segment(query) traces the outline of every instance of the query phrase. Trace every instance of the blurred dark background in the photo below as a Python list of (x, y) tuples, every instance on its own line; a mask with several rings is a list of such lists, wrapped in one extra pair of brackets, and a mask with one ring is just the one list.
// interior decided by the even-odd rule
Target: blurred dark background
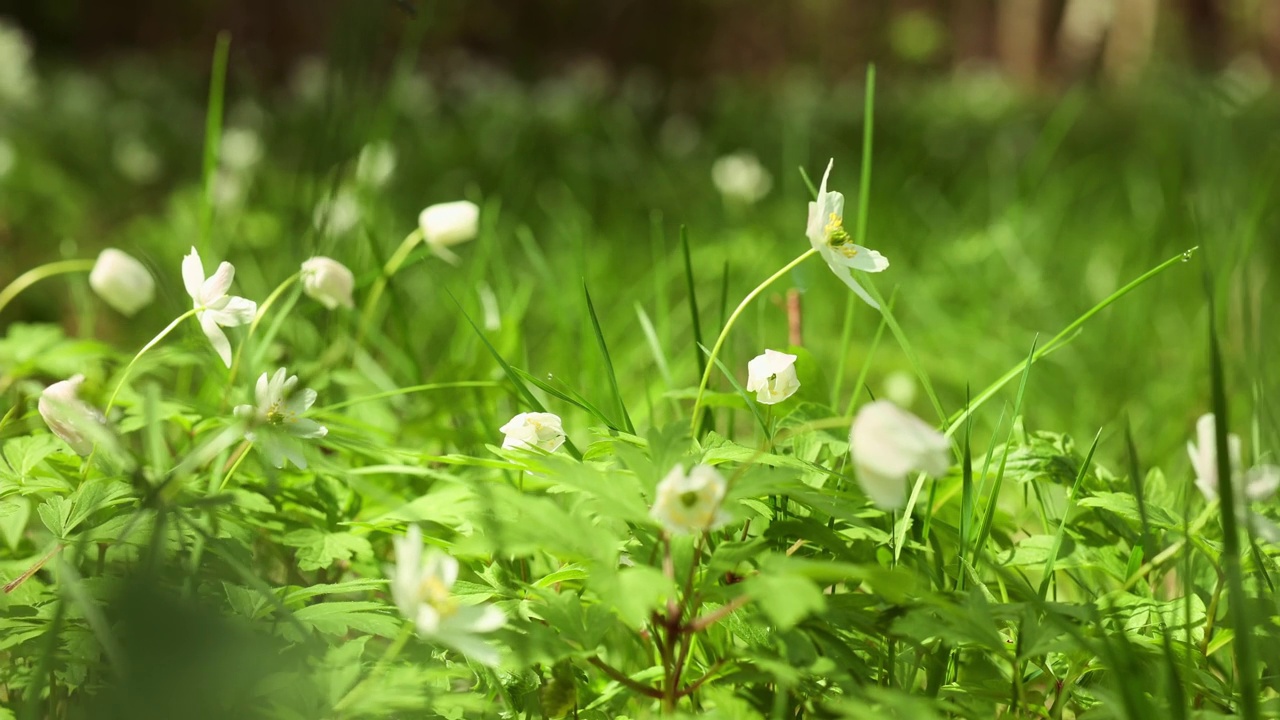
[(1144, 69), (1154, 57), (1167, 67), (1213, 72), (1241, 62), (1273, 72), (1280, 67), (1280, 2), (1269, 0), (772, 0), (745, 2), (733, 0), (414, 0), (111, 0), (2, 0), (0, 10), (28, 31), (42, 60), (87, 63), (137, 52), (196, 67), (206, 66), (216, 33), (229, 30), (242, 61), (266, 82), (283, 80), (298, 57), (335, 54), (341, 45), (359, 41), (363, 61), (389, 60), (407, 33), (422, 28), (420, 47), (426, 60), (442, 60), (460, 52), (498, 64), (518, 76), (541, 76), (590, 57), (615, 72), (643, 69), (661, 80), (706, 78), (721, 75), (767, 76), (797, 64), (812, 67), (829, 76), (842, 76), (872, 60), (892, 71), (930, 73), (980, 64), (996, 66), (1022, 85), (1050, 88), (1082, 77), (1120, 83)]

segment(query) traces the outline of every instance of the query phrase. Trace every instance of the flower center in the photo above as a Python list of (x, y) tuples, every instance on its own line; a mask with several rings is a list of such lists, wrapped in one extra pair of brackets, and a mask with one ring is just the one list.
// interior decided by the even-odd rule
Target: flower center
[(843, 227), (843, 218), (833, 211), (829, 216), (829, 220), (824, 230), (828, 245), (837, 250), (850, 259), (857, 254), (858, 250), (853, 244), (853, 239)]
[(679, 495), (679, 501), (681, 505), (687, 509), (694, 507), (699, 502), (699, 496), (697, 492), (690, 490)]
[(265, 413), (265, 418), (267, 423), (273, 425), (281, 425), (287, 422), (293, 421), (295, 418), (294, 414), (283, 409), (281, 400), (269, 405)]
[(442, 617), (454, 614), (459, 606), (443, 582), (437, 576), (427, 576), (422, 579), (418, 588), (419, 596), (422, 601), (432, 606)]

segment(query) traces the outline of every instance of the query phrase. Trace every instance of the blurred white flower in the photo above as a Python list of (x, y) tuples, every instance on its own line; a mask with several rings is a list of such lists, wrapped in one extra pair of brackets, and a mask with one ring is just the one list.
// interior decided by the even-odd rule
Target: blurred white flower
[(476, 636), (497, 630), (506, 624), (506, 615), (495, 606), (487, 604), (463, 605), (451, 591), (459, 574), (459, 563), (455, 558), (433, 548), (424, 557), (422, 536), (417, 526), (410, 525), (405, 537), (394, 539), (395, 565), (385, 569), (391, 580), (391, 596), (402, 614), (413, 623), (421, 636), (456, 650), (476, 661), (491, 666), (497, 665), (500, 656), (494, 647)]
[(555, 451), (562, 446), (566, 438), (560, 417), (551, 413), (532, 412), (517, 414), (506, 424), (499, 429), (505, 435), (502, 446), (505, 449), (520, 448), (538, 448), (549, 453)]
[(118, 172), (128, 180), (137, 184), (146, 184), (155, 180), (160, 173), (162, 165), (160, 157), (141, 139), (135, 136), (128, 136), (117, 139), (112, 148), (112, 158)]
[(203, 331), (226, 366), (230, 368), (231, 362), (230, 342), (221, 328), (241, 326), (252, 321), (257, 311), (257, 303), (240, 297), (227, 295), (235, 273), (234, 267), (229, 262), (222, 262), (212, 276), (205, 278), (202, 262), (196, 249), (192, 247), (190, 254), (183, 258), (182, 273), (185, 289), (191, 298)]
[(889, 261), (878, 252), (855, 244), (852, 237), (843, 227), (844, 196), (838, 192), (829, 192), (827, 188), (828, 178), (834, 163), (832, 159), (823, 175), (816, 202), (810, 202), (806, 234), (812, 245), (819, 252), (834, 274), (868, 304), (878, 309), (878, 305), (852, 275), (853, 269), (874, 273), (881, 272), (889, 266)]
[(222, 135), (219, 152), (222, 166), (233, 172), (242, 173), (252, 169), (261, 159), (263, 152), (261, 139), (257, 132), (245, 127), (231, 127), (224, 130)]
[[(1219, 478), (1215, 437), (1216, 425), (1214, 413), (1201, 415), (1196, 424), (1196, 440), (1187, 442), (1188, 453), (1196, 478), (1196, 485), (1209, 501), (1219, 498)], [(1252, 468), (1242, 474), (1241, 441), (1238, 435), (1230, 432), (1227, 437), (1229, 465), (1236, 488), (1242, 492), (1243, 497), (1250, 501), (1263, 501), (1273, 496), (1280, 487), (1280, 468), (1270, 465), (1262, 465)]]
[(353, 274), (346, 266), (328, 257), (315, 256), (301, 264), (301, 279), (305, 293), (331, 311), (339, 305), (348, 308), (355, 307), (352, 295), (355, 280)]
[(863, 406), (854, 419), (850, 433), (850, 446), (860, 485), (869, 498), (880, 508), (888, 510), (903, 508), (907, 499), (907, 478), (910, 473), (921, 472), (937, 477), (944, 475), (951, 465), (951, 448), (949, 439), (919, 418), (886, 400), (879, 400)]
[(314, 420), (302, 416), (315, 402), (317, 393), (309, 388), (294, 393), (298, 380), (296, 375), (287, 376), (286, 368), (280, 368), (273, 374), (262, 373), (255, 386), (255, 405), (241, 405), (234, 408), (234, 415), (250, 423), (244, 438), (260, 445), (270, 462), (277, 468), (282, 468), (286, 459), (302, 470), (308, 466), (300, 446), (294, 438), (312, 439), (326, 437), (327, 429)]
[(727, 200), (745, 204), (753, 204), (766, 196), (772, 187), (772, 179), (770, 174), (761, 164), (754, 154), (743, 151), (718, 158), (712, 165), (711, 174), (714, 185)]
[(766, 349), (764, 353), (748, 361), (748, 380), (746, 386), (747, 392), (755, 392), (757, 401), (769, 405), (779, 403), (792, 396), (800, 387), (795, 367), (797, 356)]
[(454, 245), (471, 240), (476, 237), (478, 230), (479, 207), (474, 203), (465, 200), (436, 204), (427, 207), (419, 214), (419, 225), (424, 241), (435, 253), (452, 262), (457, 262), (458, 258), (448, 248)]
[(215, 206), (222, 209), (229, 209), (239, 204), (245, 197), (246, 186), (243, 177), (225, 168), (220, 167), (215, 170), (212, 185), (212, 201)]
[(24, 105), (31, 101), (36, 92), (36, 76), (31, 65), (33, 49), (28, 39), (22, 30), (0, 19), (0, 106), (11, 105)]
[(356, 178), (359, 183), (371, 187), (381, 187), (387, 183), (393, 175), (397, 165), (397, 155), (394, 145), (387, 141), (378, 141), (367, 144), (363, 147), (357, 160), (356, 169)]
[(131, 316), (150, 303), (154, 296), (154, 281), (149, 271), (137, 260), (123, 251), (113, 248), (107, 248), (100, 253), (89, 276), (90, 287), (109, 305), (126, 316)]
[(355, 228), (360, 218), (360, 208), (358, 200), (349, 190), (341, 189), (332, 195), (324, 198), (317, 204), (313, 216), (314, 226), (323, 233), (330, 235), (343, 235)]
[(693, 467), (686, 476), (683, 466), (677, 464), (657, 486), (655, 500), (650, 514), (671, 532), (682, 533), (698, 532), (714, 529), (727, 523), (731, 516), (721, 508), (727, 489), (727, 480), (711, 465), (700, 464)]
[(85, 379), (83, 375), (78, 374), (68, 379), (51, 385), (42, 392), (37, 404), (38, 411), (51, 431), (69, 445), (78, 455), (87, 456), (93, 451), (94, 442), (91, 437), (94, 429), (90, 425), (103, 426), (106, 421), (101, 412), (78, 398), (78, 388)]
[(291, 91), (300, 102), (313, 104), (317, 103), (325, 96), (330, 80), (330, 75), (328, 66), (324, 59), (314, 56), (308, 56), (299, 59), (292, 69), (289, 83)]
[(671, 116), (664, 121), (659, 131), (659, 145), (666, 154), (679, 158), (686, 157), (695, 151), (701, 142), (701, 132), (696, 122), (690, 116), (678, 114)]

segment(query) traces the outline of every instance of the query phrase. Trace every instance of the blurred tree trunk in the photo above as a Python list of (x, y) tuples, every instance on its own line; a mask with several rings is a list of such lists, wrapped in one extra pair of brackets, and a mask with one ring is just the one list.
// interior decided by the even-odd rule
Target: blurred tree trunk
[(1003, 70), (1016, 83), (1029, 88), (1036, 86), (1039, 79), (1043, 48), (1043, 33), (1045, 10), (1045, 0), (999, 0), (997, 9), (996, 26), (997, 53)]
[(1158, 11), (1158, 0), (1118, 0), (1103, 58), (1103, 67), (1107, 80), (1118, 85), (1130, 84), (1137, 79), (1145, 68), (1150, 57), (1154, 40)]
[[(1218, 0), (1184, 0), (1184, 22), (1186, 40), (1196, 65), (1203, 70), (1216, 70), (1222, 66), (1224, 23)], [(1263, 0), (1272, 3), (1276, 0)]]

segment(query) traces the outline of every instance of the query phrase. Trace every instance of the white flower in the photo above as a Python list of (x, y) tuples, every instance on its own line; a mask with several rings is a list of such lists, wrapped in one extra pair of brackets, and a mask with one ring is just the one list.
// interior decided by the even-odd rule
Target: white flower
[(395, 565), (386, 569), (391, 578), (391, 591), (394, 602), (404, 616), (414, 623), (419, 634), (462, 653), (481, 663), (492, 666), (498, 663), (498, 651), (475, 635), (500, 629), (506, 622), (506, 615), (494, 605), (462, 605), (451, 591), (459, 573), (459, 565), (456, 559), (438, 550), (431, 550), (424, 559), (421, 531), (416, 526), (409, 526), (406, 537), (394, 539)]
[(360, 206), (358, 200), (350, 190), (341, 189), (331, 196), (322, 199), (317, 205), (313, 213), (313, 222), (315, 227), (324, 234), (339, 236), (347, 233), (354, 229), (360, 220)]
[(86, 456), (93, 452), (94, 440), (87, 435), (93, 435), (95, 425), (100, 426), (105, 424), (105, 418), (100, 411), (79, 399), (77, 390), (85, 377), (78, 374), (66, 380), (52, 384), (42, 392), (37, 405), (40, 414), (52, 432), (67, 443), (77, 455)]
[(203, 331), (226, 366), (231, 367), (230, 343), (221, 328), (239, 326), (251, 322), (256, 314), (257, 306), (255, 302), (239, 297), (226, 295), (236, 272), (230, 263), (222, 262), (212, 276), (205, 278), (202, 262), (196, 250), (193, 246), (190, 254), (184, 257), (182, 271), (185, 289), (192, 298)]
[(517, 448), (538, 448), (547, 452), (553, 452), (563, 445), (566, 438), (560, 417), (551, 413), (532, 412), (518, 414), (499, 429), (505, 435), (502, 447), (506, 449)]
[(781, 402), (792, 396), (801, 387), (794, 367), (797, 356), (766, 349), (764, 353), (748, 361), (748, 379), (745, 390), (756, 393), (757, 402), (770, 405)]
[(395, 147), (385, 140), (366, 144), (360, 153), (356, 165), (356, 180), (362, 184), (373, 187), (380, 187), (386, 184), (394, 173), (397, 163), (397, 156)]
[(862, 299), (874, 308), (880, 307), (853, 277), (852, 269), (875, 273), (888, 269), (889, 261), (878, 252), (855, 244), (843, 225), (844, 197), (840, 192), (827, 192), (827, 181), (834, 163), (832, 159), (824, 174), (816, 201), (810, 203), (806, 234), (812, 245), (821, 255), (833, 272), (839, 278)]
[[(1219, 495), (1219, 477), (1215, 436), (1216, 426), (1214, 413), (1207, 413), (1198, 418), (1196, 429), (1196, 440), (1187, 442), (1188, 453), (1196, 478), (1196, 485), (1209, 501), (1216, 500)], [(1262, 465), (1252, 468), (1241, 476), (1241, 441), (1238, 435), (1232, 433), (1227, 436), (1229, 463), (1234, 484), (1248, 501), (1266, 500), (1280, 490), (1280, 468), (1270, 465)]]
[(0, 17), (0, 107), (25, 105), (31, 101), (35, 95), (37, 78), (32, 66), (33, 49), (28, 39), (21, 29), (5, 22)]
[(219, 151), (222, 166), (235, 173), (243, 173), (253, 168), (260, 160), (263, 153), (261, 140), (257, 132), (245, 127), (230, 127), (223, 131)]
[(478, 227), (479, 207), (474, 203), (465, 200), (430, 205), (419, 214), (419, 226), (425, 243), (435, 252), (450, 261), (456, 261), (456, 256), (447, 249), (451, 246), (471, 240), (477, 235)]
[(355, 305), (352, 296), (354, 285), (354, 276), (346, 266), (328, 257), (316, 256), (305, 261), (301, 267), (301, 278), (306, 294), (331, 310), (341, 305), (350, 309)]
[(251, 423), (244, 437), (251, 442), (259, 442), (271, 463), (281, 469), (286, 458), (303, 470), (308, 466), (296, 438), (312, 439), (326, 437), (328, 430), (317, 422), (300, 416), (313, 405), (317, 397), (316, 392), (308, 388), (295, 393), (294, 389), (298, 381), (296, 375), (286, 377), (286, 368), (279, 368), (272, 376), (264, 372), (257, 381), (255, 389), (255, 405), (241, 405), (234, 408), (234, 415)]
[(131, 316), (150, 303), (154, 296), (154, 280), (142, 263), (123, 251), (108, 247), (100, 253), (89, 276), (90, 287), (109, 305), (124, 315)]
[(902, 508), (907, 500), (907, 478), (910, 473), (923, 472), (935, 477), (945, 474), (951, 465), (950, 442), (944, 435), (914, 415), (884, 399), (862, 406), (853, 422), (850, 433), (851, 451), (861, 487), (874, 504), (886, 510)]
[(132, 182), (139, 184), (146, 184), (156, 180), (162, 169), (162, 159), (139, 137), (132, 135), (118, 139), (114, 144), (112, 150), (112, 158), (119, 173)]
[(693, 467), (686, 476), (683, 466), (677, 464), (657, 486), (655, 500), (650, 514), (670, 531), (680, 533), (699, 532), (716, 528), (728, 522), (731, 516), (721, 508), (727, 489), (727, 481), (713, 466), (700, 464)]
[(712, 165), (711, 174), (714, 185), (726, 199), (746, 204), (753, 204), (767, 195), (772, 186), (771, 176), (754, 154), (744, 151), (720, 157)]

